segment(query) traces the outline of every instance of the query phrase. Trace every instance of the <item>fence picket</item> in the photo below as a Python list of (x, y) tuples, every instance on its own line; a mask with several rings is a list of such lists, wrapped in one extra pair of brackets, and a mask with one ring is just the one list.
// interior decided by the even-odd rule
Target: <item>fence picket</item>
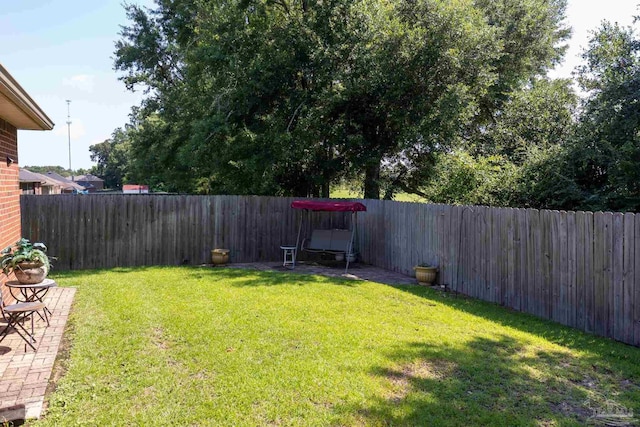
[[(635, 214), (631, 213), (624, 214), (623, 229), (624, 227), (623, 248), (624, 252), (623, 257), (623, 303), (621, 311), (622, 323), (622, 334), (621, 341), (629, 343), (633, 341), (633, 291), (635, 283), (635, 263), (634, 259), (635, 255)], [(620, 310), (620, 306), (616, 309)]]
[(604, 297), (605, 327), (604, 336), (613, 338), (614, 311), (613, 308), (614, 297), (613, 284), (613, 214), (610, 212), (604, 212), (604, 237), (605, 237), (603, 254), (604, 262), (603, 270), (604, 278)]
[(611, 288), (613, 297), (609, 302), (609, 310), (612, 326), (612, 335), (615, 340), (622, 340), (624, 337), (624, 322), (623, 318), (624, 298), (623, 278), (624, 274), (624, 214), (616, 212), (613, 216), (612, 243), (612, 284)]
[(569, 307), (569, 280), (568, 276), (569, 272), (568, 241), (567, 218), (567, 212), (561, 211), (558, 216), (558, 242), (559, 262), (557, 266), (558, 276), (556, 276), (558, 294), (557, 303), (558, 313), (556, 317), (561, 324), (568, 324), (568, 315), (567, 311)]
[(640, 215), (635, 215), (635, 225), (634, 229), (635, 233), (634, 243), (634, 270), (637, 272), (634, 277), (633, 304), (633, 320), (632, 318), (634, 336), (631, 344), (638, 346), (640, 346)]
[(567, 252), (568, 262), (567, 279), (568, 303), (566, 309), (565, 308), (566, 314), (567, 324), (575, 328), (577, 323), (576, 318), (577, 318), (576, 314), (578, 305), (577, 300), (576, 284), (577, 276), (577, 248), (576, 243), (577, 237), (576, 216), (575, 212), (567, 212), (566, 216), (567, 220)]
[(585, 215), (584, 231), (585, 235), (584, 256), (585, 260), (584, 279), (585, 285), (585, 325), (584, 330), (588, 332), (595, 332), (596, 312), (595, 298), (596, 296), (596, 266), (594, 261), (594, 257), (600, 257), (600, 255), (596, 255), (597, 246), (595, 236), (596, 223), (598, 222), (597, 216), (590, 212), (586, 212)]
[(606, 307), (605, 276), (604, 272), (605, 266), (605, 234), (604, 213), (597, 211), (594, 215), (594, 255), (593, 259), (594, 279), (594, 332), (604, 336), (606, 332)]

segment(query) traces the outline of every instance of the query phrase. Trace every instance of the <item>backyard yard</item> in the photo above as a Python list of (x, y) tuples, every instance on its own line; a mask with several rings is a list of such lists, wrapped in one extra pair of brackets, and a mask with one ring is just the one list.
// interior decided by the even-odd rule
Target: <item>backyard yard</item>
[(284, 425), (378, 425), (447, 426), (582, 425), (604, 415), (631, 423), (632, 413), (640, 414), (640, 349), (587, 334), (494, 305), (416, 286), (391, 286), (378, 283), (308, 275), (247, 270), (182, 267), (157, 267), (57, 273), (54, 277), (60, 286), (78, 288), (68, 327), (66, 350), (57, 362), (56, 387), (49, 396), (45, 417), (32, 425), (227, 425), (231, 426)]

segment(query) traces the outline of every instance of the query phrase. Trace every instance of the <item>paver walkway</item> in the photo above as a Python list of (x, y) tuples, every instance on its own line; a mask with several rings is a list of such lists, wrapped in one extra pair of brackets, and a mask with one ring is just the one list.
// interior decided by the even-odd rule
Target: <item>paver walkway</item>
[[(49, 327), (38, 318), (35, 324), (36, 346), (35, 353), (29, 346), (25, 351), (25, 343), (15, 332), (11, 332), (0, 345), (0, 423), (13, 420), (22, 420), (39, 417), (42, 411), (45, 393), (62, 338), (65, 326), (76, 290), (72, 288), (52, 288), (45, 298), (45, 303), (52, 313)], [(0, 328), (4, 328), (6, 322), (0, 318)]]
[(351, 266), (346, 274), (344, 272), (344, 264), (336, 266), (335, 268), (307, 262), (297, 263), (294, 269), (286, 268), (282, 267), (282, 263), (274, 262), (266, 263), (235, 263), (224, 266), (230, 268), (243, 268), (256, 269), (262, 271), (273, 271), (287, 273), (291, 273), (314, 274), (332, 277), (342, 277), (354, 280), (364, 280), (387, 284), (417, 285), (416, 279), (397, 272), (393, 272), (376, 267), (357, 263)]

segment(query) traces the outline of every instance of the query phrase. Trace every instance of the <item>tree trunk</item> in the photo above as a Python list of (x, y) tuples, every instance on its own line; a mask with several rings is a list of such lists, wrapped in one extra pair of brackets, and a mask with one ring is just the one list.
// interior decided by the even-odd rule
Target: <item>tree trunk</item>
[(321, 197), (324, 198), (329, 198), (330, 196), (330, 186), (328, 182), (326, 182), (322, 184), (321, 189)]
[(325, 140), (323, 144), (325, 147), (325, 160), (323, 163), (324, 167), (321, 172), (322, 173), (323, 181), (321, 185), (321, 197), (326, 198), (330, 198), (330, 185), (333, 173), (334, 173), (330, 166), (332, 162), (333, 158), (333, 146)]
[(319, 198), (320, 196), (320, 189), (318, 185), (313, 185), (312, 190), (312, 197), (315, 198)]
[(395, 187), (391, 184), (390, 184), (385, 191), (383, 198), (383, 200), (393, 200), (393, 199), (395, 192)]
[(380, 160), (376, 161), (368, 164), (365, 169), (364, 194), (364, 199), (380, 199), (380, 185), (379, 181), (380, 175)]

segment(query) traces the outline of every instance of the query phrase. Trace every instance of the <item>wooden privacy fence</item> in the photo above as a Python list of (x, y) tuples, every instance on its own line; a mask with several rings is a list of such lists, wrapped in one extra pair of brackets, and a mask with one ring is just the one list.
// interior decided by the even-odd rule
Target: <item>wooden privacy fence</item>
[[(48, 245), (50, 254), (57, 257), (55, 267), (61, 270), (156, 265), (201, 264), (211, 261), (210, 251), (215, 248), (230, 248), (230, 262), (274, 261), (281, 258), (280, 244), (295, 244), (297, 236), (299, 213), (290, 208), (292, 198), (244, 196), (110, 195), (70, 195), (38, 196), (22, 195), (21, 199), (22, 217), (22, 234), (33, 241), (42, 241)], [(345, 214), (326, 215), (312, 214), (312, 223), (322, 228), (344, 228), (349, 219)]]
[[(539, 210), (437, 205), (371, 200), (363, 200), (369, 210), (359, 216), (359, 245), (362, 262), (411, 275), (414, 265), (424, 263), (439, 266), (438, 282), (462, 293), (628, 343), (640, 346), (640, 214), (565, 212)], [(231, 248), (231, 262), (278, 261), (281, 255), (278, 245), (295, 242), (299, 214), (290, 208), (291, 198), (240, 196), (73, 195), (32, 196), (21, 197), (23, 236), (47, 242), (59, 269), (106, 268), (120, 266), (195, 264), (208, 262), (212, 247)], [(351, 215), (315, 213), (305, 232), (307, 236), (311, 228), (346, 228)]]

